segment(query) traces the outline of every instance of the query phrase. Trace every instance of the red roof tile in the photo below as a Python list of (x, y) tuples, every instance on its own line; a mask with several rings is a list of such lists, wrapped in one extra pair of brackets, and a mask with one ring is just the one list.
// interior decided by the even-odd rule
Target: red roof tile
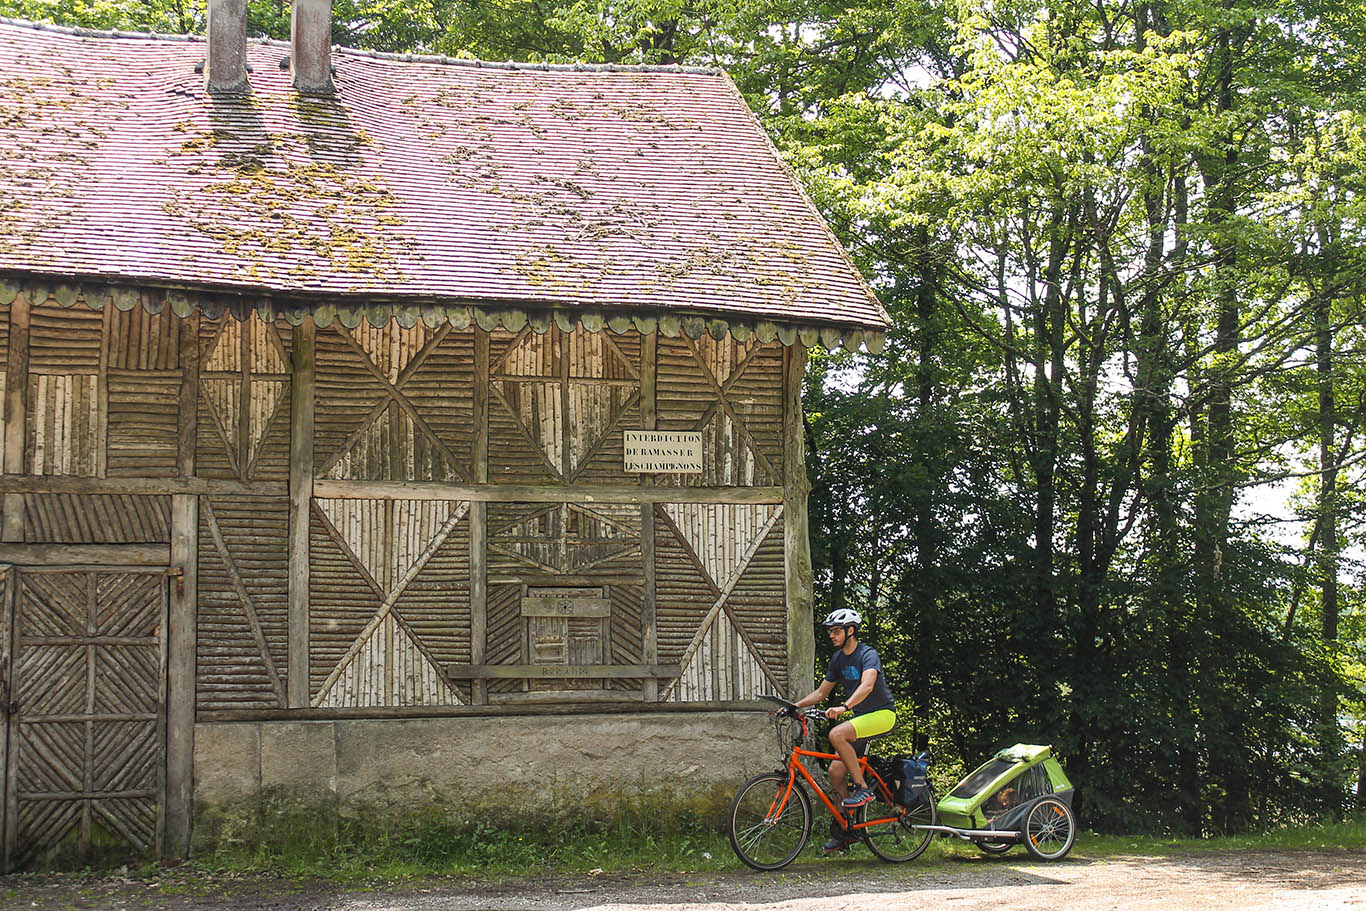
[(210, 96), (195, 69), (205, 53), (202, 41), (141, 36), (96, 36), (0, 22), (0, 270), (350, 300), (414, 301), (719, 314), (882, 330), (888, 317), (780, 161), (729, 78), (723, 75), (673, 69), (518, 67), (336, 51), (335, 97), (300, 96), (281, 67), (289, 48), (276, 43), (250, 42), (251, 94), (237, 97)]

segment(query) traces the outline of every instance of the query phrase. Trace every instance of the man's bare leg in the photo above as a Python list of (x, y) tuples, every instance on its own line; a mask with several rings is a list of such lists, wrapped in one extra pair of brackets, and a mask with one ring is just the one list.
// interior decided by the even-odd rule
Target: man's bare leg
[(849, 795), (847, 768), (842, 760), (837, 759), (831, 762), (829, 770), (829, 777), (832, 787), (841, 801)]
[(851, 723), (846, 722), (832, 729), (829, 735), (829, 739), (840, 759), (838, 763), (832, 763), (831, 770), (832, 783), (842, 799), (848, 795), (848, 789), (843, 774), (838, 776), (838, 783), (835, 783), (834, 765), (838, 764), (853, 777), (856, 788), (866, 787), (853, 744), (857, 738)]

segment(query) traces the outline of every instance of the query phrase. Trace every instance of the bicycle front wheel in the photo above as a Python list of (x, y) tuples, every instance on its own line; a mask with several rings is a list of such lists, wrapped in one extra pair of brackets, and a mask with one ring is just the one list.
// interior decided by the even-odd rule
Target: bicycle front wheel
[[(873, 801), (856, 811), (855, 823), (869, 823), (861, 832), (870, 850), (883, 861), (896, 863), (909, 861), (919, 856), (928, 846), (934, 835), (932, 831), (913, 828), (917, 825), (935, 825), (936, 811), (932, 801), (904, 810), (898, 805), (888, 801), (886, 793), (878, 793)], [(883, 792), (881, 786), (875, 791)]]
[(811, 823), (811, 807), (809, 798), (802, 787), (794, 782), (789, 789), (789, 776), (778, 773), (766, 773), (752, 779), (743, 785), (732, 801), (728, 821), (728, 834), (733, 849), (740, 860), (752, 868), (765, 871), (779, 869), (791, 863), (800, 853), (809, 838)]

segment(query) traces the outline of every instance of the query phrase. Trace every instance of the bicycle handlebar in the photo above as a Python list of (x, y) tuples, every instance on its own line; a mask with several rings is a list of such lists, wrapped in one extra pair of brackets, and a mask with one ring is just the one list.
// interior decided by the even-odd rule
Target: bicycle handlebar
[(780, 706), (779, 713), (793, 718), (802, 717), (811, 720), (825, 720), (825, 710), (817, 708), (800, 708), (794, 703), (776, 696), (766, 695), (761, 695), (760, 698)]

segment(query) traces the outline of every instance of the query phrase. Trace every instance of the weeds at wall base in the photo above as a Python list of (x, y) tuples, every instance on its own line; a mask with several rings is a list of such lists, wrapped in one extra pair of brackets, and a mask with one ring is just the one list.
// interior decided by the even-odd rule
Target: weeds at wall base
[(332, 879), (439, 874), (521, 875), (540, 872), (620, 872), (640, 869), (729, 870), (733, 859), (723, 830), (724, 806), (729, 794), (707, 794), (700, 797), (651, 796), (559, 802), (550, 809), (532, 811), (490, 807), (478, 808), (435, 805), (396, 813), (391, 807), (338, 806), (335, 800), (270, 791), (256, 801), (198, 808), (192, 858), (205, 866), (244, 872), (259, 871)]

